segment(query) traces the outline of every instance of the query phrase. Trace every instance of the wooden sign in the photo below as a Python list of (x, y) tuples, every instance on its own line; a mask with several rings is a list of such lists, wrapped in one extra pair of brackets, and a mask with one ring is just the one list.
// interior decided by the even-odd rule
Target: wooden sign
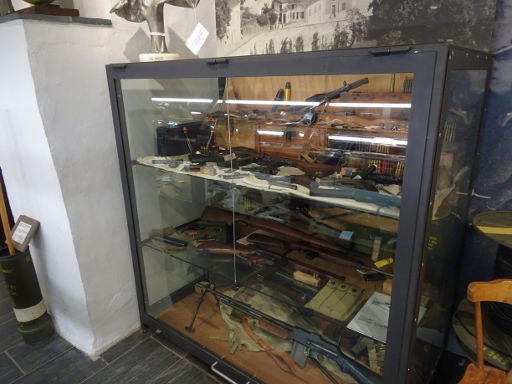
[(23, 215), (21, 215), (15, 225), (12, 231), (12, 237), (14, 246), (17, 250), (21, 252), (25, 252), (28, 247), (30, 241), (37, 231), (39, 227), (40, 223), (33, 219)]

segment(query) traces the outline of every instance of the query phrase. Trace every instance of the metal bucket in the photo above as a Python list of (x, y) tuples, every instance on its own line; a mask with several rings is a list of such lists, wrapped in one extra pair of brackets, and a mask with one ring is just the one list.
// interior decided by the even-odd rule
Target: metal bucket
[(16, 252), (15, 256), (10, 256), (7, 249), (0, 249), (0, 263), (16, 318), (18, 322), (18, 330), (27, 344), (33, 344), (48, 339), (53, 333), (53, 328), (51, 319), (46, 310), (29, 250), (22, 252)]

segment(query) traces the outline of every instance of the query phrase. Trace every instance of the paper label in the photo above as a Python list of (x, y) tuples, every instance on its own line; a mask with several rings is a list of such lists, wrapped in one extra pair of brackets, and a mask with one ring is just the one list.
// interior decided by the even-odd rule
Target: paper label
[(187, 40), (186, 45), (195, 56), (199, 51), (205, 42), (207, 37), (209, 34), (208, 30), (199, 22), (194, 29), (191, 35)]
[(352, 237), (354, 233), (355, 232), (349, 231), (342, 231), (339, 236), (339, 239), (347, 241), (351, 241)]
[(32, 227), (31, 225), (24, 222), (20, 221), (12, 237), (13, 241), (19, 244), (23, 244), (29, 232)]
[[(375, 291), (372, 295), (348, 325), (348, 329), (352, 330), (377, 341), (385, 344), (387, 339), (388, 322), (390, 310), (391, 296), (383, 294)], [(420, 306), (418, 318), (418, 325), (426, 312), (426, 307)]]

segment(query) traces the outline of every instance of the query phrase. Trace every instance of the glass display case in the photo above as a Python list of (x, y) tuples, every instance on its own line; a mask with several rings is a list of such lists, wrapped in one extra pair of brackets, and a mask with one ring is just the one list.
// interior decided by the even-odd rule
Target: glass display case
[(442, 351), (451, 313), (458, 255), (463, 239), (468, 196), (490, 61), (489, 55), (444, 45), (417, 46), (320, 52), (267, 56), (113, 65), (107, 67), (142, 324), (161, 332), (210, 365), (213, 372), (232, 383), (426, 383)]

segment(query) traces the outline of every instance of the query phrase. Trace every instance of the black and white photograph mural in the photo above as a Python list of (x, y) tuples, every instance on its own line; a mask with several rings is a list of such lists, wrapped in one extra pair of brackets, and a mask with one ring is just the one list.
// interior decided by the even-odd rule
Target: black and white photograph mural
[(216, 0), (217, 54), (221, 56), (280, 53), (387, 45), (449, 41), (461, 46), (490, 50), (496, 6), (495, 0), (410, 0), (406, 1), (386, 0)]

